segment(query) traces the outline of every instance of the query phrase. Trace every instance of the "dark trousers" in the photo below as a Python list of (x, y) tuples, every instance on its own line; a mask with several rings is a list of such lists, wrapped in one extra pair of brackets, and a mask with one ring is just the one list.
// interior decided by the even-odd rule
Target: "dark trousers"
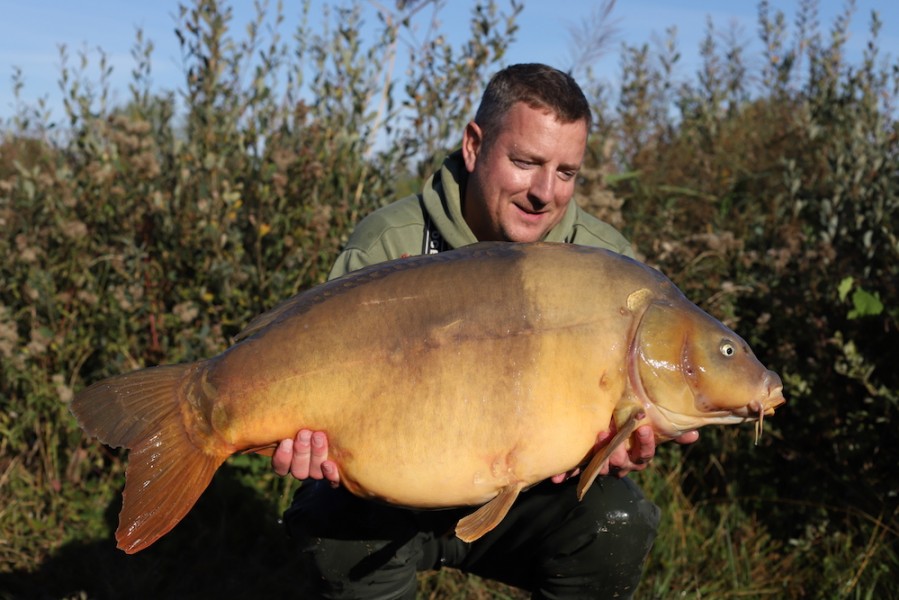
[(547, 481), (523, 493), (498, 527), (473, 543), (464, 543), (452, 534), (456, 521), (474, 508), (427, 511), (414, 511), (363, 500), (323, 482), (307, 482), (299, 489), (284, 519), (290, 535), (297, 541), (304, 569), (302, 598), (394, 600), (416, 598), (416, 572), (447, 566), (529, 590), (535, 598), (630, 598), (640, 580), (644, 561), (655, 538), (660, 512), (628, 478), (600, 477), (579, 503), (575, 495), (576, 477), (558, 485)]

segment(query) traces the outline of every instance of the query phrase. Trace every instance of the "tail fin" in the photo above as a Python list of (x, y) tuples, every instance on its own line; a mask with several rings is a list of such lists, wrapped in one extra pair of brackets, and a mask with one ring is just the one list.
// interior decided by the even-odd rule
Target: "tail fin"
[(119, 527), (116, 532), (117, 546), (130, 555), (142, 550), (170, 531), (188, 512), (208, 485), (214, 473), (227, 457), (228, 453), (212, 454), (195, 444), (191, 438), (186, 410), (183, 382), (197, 364), (186, 364), (151, 368), (110, 378), (97, 383), (77, 394), (70, 408), (83, 430), (105, 444), (130, 449)]

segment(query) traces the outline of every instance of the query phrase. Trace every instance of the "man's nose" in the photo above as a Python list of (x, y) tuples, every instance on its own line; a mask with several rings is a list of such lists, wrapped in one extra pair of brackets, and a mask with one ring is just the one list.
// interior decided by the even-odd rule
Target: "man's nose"
[(531, 196), (542, 204), (547, 204), (552, 202), (556, 180), (553, 170), (549, 168), (541, 168), (536, 171), (531, 182), (530, 191)]

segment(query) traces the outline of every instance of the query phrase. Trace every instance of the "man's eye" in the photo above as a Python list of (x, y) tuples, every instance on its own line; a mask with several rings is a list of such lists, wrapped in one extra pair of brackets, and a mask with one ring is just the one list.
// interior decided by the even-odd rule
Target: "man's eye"
[(577, 171), (559, 171), (559, 177), (564, 181), (569, 181), (573, 179), (577, 175)]

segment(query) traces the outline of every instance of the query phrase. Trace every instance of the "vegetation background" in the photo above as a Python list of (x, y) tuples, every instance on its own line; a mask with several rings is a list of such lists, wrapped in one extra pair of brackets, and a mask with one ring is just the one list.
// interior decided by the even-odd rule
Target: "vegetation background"
[[(263, 26), (267, 17), (288, 28), (280, 6), (260, 9), (253, 24), (233, 23), (227, 1), (195, 0), (181, 7), (176, 32), (184, 60), (183, 87), (169, 92), (151, 91), (153, 41), (136, 34), (128, 101), (111, 106), (107, 58), (60, 52), (65, 122), (49, 122), (44, 106), (24, 104), (3, 124), (0, 163), (0, 598), (290, 597), (299, 574), (278, 521), (296, 482), (275, 477), (264, 457), (232, 458), (182, 525), (144, 553), (128, 558), (113, 547), (125, 455), (83, 437), (66, 407), (76, 390), (109, 375), (159, 363), (195, 360), (220, 352), (249, 320), (286, 297), (320, 282), (357, 219), (412, 189), (456, 143), (490, 74), (502, 66), (522, 4), (483, 0), (473, 3), (469, 41), (453, 47), (435, 29), (413, 48), (399, 40), (428, 0), (402, 2), (380, 11), (380, 38), (365, 44), (358, 34), (359, 4), (348, 2), (326, 16), (327, 27), (313, 29), (304, 18), (287, 37)], [(680, 56), (674, 31), (655, 44), (622, 46), (623, 87), (614, 94), (590, 75), (589, 51), (580, 66), (598, 118), (576, 201), (625, 231), (644, 260), (666, 272), (692, 299), (741, 333), (784, 379), (789, 404), (770, 421), (758, 447), (745, 428), (708, 428), (690, 448), (666, 445), (650, 470), (633, 476), (663, 509), (663, 525), (637, 598), (899, 598), (899, 442), (895, 421), (899, 404), (899, 300), (899, 129), (896, 122), (899, 63), (878, 51), (879, 17), (871, 15), (868, 49), (856, 65), (846, 59), (844, 49), (853, 3), (833, 23), (819, 24), (816, 0), (801, 0), (793, 26), (764, 0), (757, 5), (763, 56), (747, 58), (740, 43), (709, 21), (699, 70), (686, 84), (671, 77)], [(523, 592), (446, 570), (421, 577), (422, 598), (524, 598)], [(402, 86), (389, 68), (398, 52), (408, 52), (409, 66)], [(601, 22), (580, 39), (585, 50), (601, 42)], [(12, 85), (21, 91), (25, 78), (17, 72)]]

